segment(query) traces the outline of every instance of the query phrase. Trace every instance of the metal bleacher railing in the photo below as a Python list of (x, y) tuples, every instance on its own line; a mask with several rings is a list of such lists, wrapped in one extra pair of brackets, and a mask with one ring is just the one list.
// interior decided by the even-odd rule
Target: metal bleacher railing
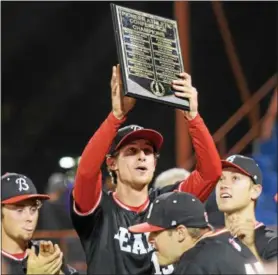
[[(268, 79), (256, 92), (252, 94), (248, 87), (248, 84), (241, 65), (233, 40), (232, 34), (229, 28), (229, 24), (224, 12), (223, 3), (216, 1), (212, 1), (211, 4), (224, 44), (226, 52), (242, 102), (242, 106), (212, 135), (222, 158), (229, 154), (234, 154), (239, 153), (258, 136), (261, 123), (263, 122), (264, 118), (259, 112), (259, 104), (262, 99), (274, 90), (277, 85), (277, 74), (275, 74)], [(183, 122), (182, 114), (178, 111), (176, 113), (176, 158), (177, 166), (187, 169), (191, 168), (194, 161), (194, 157), (191, 150), (190, 140), (187, 134), (187, 130), (185, 125)], [(190, 3), (187, 1), (177, 1), (174, 3), (175, 7), (175, 13), (178, 24), (180, 35), (180, 40), (184, 62), (185, 69), (190, 72), (190, 66), (189, 62), (190, 58), (189, 51), (190, 53), (189, 45)], [(250, 129), (233, 147), (228, 149), (226, 145), (226, 136), (246, 115), (249, 119)]]

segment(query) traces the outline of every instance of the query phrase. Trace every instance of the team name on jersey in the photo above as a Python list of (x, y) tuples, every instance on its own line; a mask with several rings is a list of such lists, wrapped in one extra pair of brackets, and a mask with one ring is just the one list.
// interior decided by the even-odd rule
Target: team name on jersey
[[(139, 255), (146, 254), (150, 252), (154, 249), (152, 245), (148, 242), (148, 237), (149, 233), (138, 234), (134, 234), (128, 231), (129, 230), (123, 227), (119, 227), (119, 228), (118, 232), (114, 235), (114, 239), (118, 240), (119, 244), (120, 250), (126, 252)], [(159, 265), (156, 255), (153, 252), (151, 260), (153, 264), (154, 268), (154, 274), (156, 275), (163, 274), (165, 275), (172, 274), (174, 270), (174, 266), (170, 265), (166, 267), (161, 268)]]
[(265, 274), (265, 271), (263, 266), (260, 262), (256, 262), (256, 263), (249, 264), (245, 264), (245, 268), (246, 274)]
[(139, 255), (146, 254), (153, 250), (153, 248), (151, 244), (147, 242), (148, 236), (148, 235), (144, 233), (145, 234), (134, 234), (128, 231), (128, 229), (121, 227), (120, 226), (118, 232), (114, 235), (114, 239), (118, 240), (121, 251), (123, 251)]

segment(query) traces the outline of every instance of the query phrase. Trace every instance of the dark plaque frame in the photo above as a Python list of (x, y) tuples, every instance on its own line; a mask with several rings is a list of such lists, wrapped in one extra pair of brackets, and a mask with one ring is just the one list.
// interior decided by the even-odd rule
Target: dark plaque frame
[(178, 78), (177, 74), (184, 71), (184, 68), (178, 33), (177, 22), (173, 20), (113, 4), (111, 4), (112, 17), (119, 61), (121, 68), (122, 78), (125, 95), (137, 98), (141, 98), (172, 106), (184, 110), (189, 110), (189, 103), (188, 99), (179, 98), (174, 95), (174, 91), (171, 87), (170, 82)]

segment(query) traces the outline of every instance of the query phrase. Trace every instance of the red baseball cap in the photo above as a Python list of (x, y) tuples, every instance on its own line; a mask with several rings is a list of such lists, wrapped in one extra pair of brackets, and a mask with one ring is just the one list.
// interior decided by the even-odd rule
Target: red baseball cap
[(119, 129), (119, 130), (116, 136), (110, 149), (110, 154), (112, 154), (121, 147), (135, 140), (142, 139), (148, 140), (154, 147), (157, 153), (161, 147), (163, 143), (163, 136), (158, 132), (152, 129), (147, 129), (137, 125), (130, 125)]
[(229, 156), (226, 160), (221, 160), (222, 165), (222, 169), (224, 169), (230, 167), (236, 168), (237, 170), (243, 174), (248, 176), (252, 179), (255, 184), (262, 184), (262, 174), (261, 170), (258, 165), (255, 161), (254, 159), (241, 155), (231, 155), (233, 156)]

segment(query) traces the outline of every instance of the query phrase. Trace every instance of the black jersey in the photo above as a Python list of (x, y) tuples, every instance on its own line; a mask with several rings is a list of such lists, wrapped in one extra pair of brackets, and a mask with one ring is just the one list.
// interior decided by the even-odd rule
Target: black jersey
[[(277, 261), (278, 255), (278, 243), (277, 230), (273, 229), (267, 227), (262, 223), (257, 222), (256, 226), (255, 227), (255, 245), (258, 253), (262, 261), (267, 262)], [(219, 229), (218, 232), (228, 232), (228, 230), (224, 228), (223, 229)], [(234, 239), (238, 242), (241, 242), (236, 238)], [(221, 239), (224, 240), (226, 239)]]
[(271, 228), (266, 227), (263, 223), (259, 223), (256, 225), (255, 234), (255, 241), (257, 250), (259, 255), (263, 261), (268, 262), (277, 261), (278, 257), (278, 246), (277, 227), (276, 230)]
[(71, 212), (73, 224), (78, 234), (86, 255), (87, 269), (88, 274), (136, 274), (140, 275), (151, 274), (172, 274), (174, 269), (173, 265), (161, 268), (158, 263), (152, 247), (148, 242), (148, 238), (147, 234), (134, 234), (128, 231), (128, 227), (145, 221), (151, 202), (160, 194), (178, 188), (178, 183), (159, 190), (152, 191), (149, 197), (149, 201), (142, 209), (141, 213), (136, 213), (118, 201), (112, 192), (102, 192), (102, 196), (97, 208), (93, 210), (85, 215), (80, 213), (75, 209), (72, 197), (72, 210)]
[(222, 230), (209, 237), (207, 237), (201, 240), (192, 248), (183, 254), (179, 262), (175, 266), (174, 274), (184, 275), (197, 274), (263, 274), (264, 270), (261, 264), (247, 247), (237, 240), (233, 238), (227, 230)]
[[(266, 227), (263, 223), (257, 222), (255, 228), (255, 243), (257, 251), (261, 259), (265, 262), (270, 262), (277, 261), (278, 257), (278, 244), (277, 229)], [(218, 212), (219, 214), (219, 218), (222, 214), (224, 220), (224, 215), (222, 212)], [(214, 223), (213, 226), (215, 225)]]
[[(26, 254), (23, 258), (19, 259), (10, 254), (3, 251), (1, 251), (1, 258), (2, 262), (5, 266), (5, 274), (13, 274), (17, 275), (22, 274), (22, 275), (26, 274), (27, 270), (27, 260), (28, 258)], [(61, 269), (65, 275), (78, 275), (79, 273), (73, 268), (65, 263), (64, 259), (63, 258), (63, 263)], [(40, 241), (30, 241), (28, 245), (29, 248), (34, 245), (36, 254), (40, 253), (39, 252), (39, 245)]]

